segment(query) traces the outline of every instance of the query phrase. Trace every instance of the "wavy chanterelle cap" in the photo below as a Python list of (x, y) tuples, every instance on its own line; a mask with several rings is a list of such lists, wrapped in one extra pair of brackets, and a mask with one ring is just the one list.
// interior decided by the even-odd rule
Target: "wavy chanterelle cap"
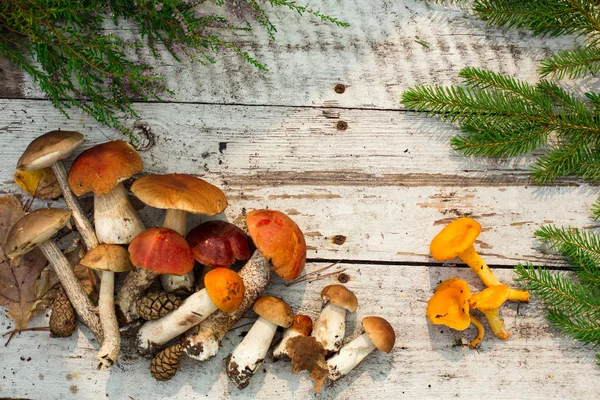
[(44, 242), (53, 236), (68, 223), (71, 216), (71, 211), (62, 209), (52, 208), (44, 208), (35, 210), (26, 215), (14, 224), (7, 236), (6, 241), (3, 246), (6, 254), (11, 259), (20, 255), (27, 253), (39, 244)]
[(221, 189), (199, 178), (185, 174), (167, 174), (163, 175), (155, 174), (140, 177), (136, 180), (131, 187), (131, 191), (143, 202), (153, 207), (163, 209), (175, 209), (184, 211), (195, 214), (204, 214), (212, 216), (220, 213), (224, 211), (228, 205), (225, 195)]
[(80, 144), (85, 139), (81, 133), (73, 131), (51, 131), (33, 140), (28, 146), (23, 154), (19, 159), (17, 165), (17, 170), (27, 171), (36, 170), (48, 167), (58, 161), (68, 157)]
[(353, 312), (357, 310), (358, 305), (358, 301), (354, 293), (347, 288), (343, 285), (337, 284), (329, 285), (323, 288), (321, 292), (321, 298), (324, 303), (329, 302), (334, 305), (341, 307), (348, 311)]
[(68, 178), (68, 182), (71, 189), (78, 197), (91, 191), (95, 194), (106, 195), (119, 183), (142, 171), (143, 166), (141, 158), (135, 149), (128, 143), (124, 141), (111, 141), (93, 147), (83, 152), (76, 158), (71, 167)]
[(131, 261), (133, 265), (160, 274), (184, 275), (191, 271), (194, 265), (194, 260), (189, 246), (183, 237), (173, 230), (168, 228), (155, 227), (146, 230), (137, 235), (132, 241), (129, 246), (129, 252)]
[(241, 277), (234, 271), (227, 268), (216, 268), (206, 273), (204, 279), (205, 287), (211, 299), (220, 310), (227, 313), (231, 313), (238, 309), (244, 298), (245, 290), (245, 286)]
[(430, 245), (430, 251), (434, 259), (438, 261), (446, 261), (456, 257), (471, 246), (472, 246), (481, 231), (481, 227), (479, 223), (471, 218), (463, 217), (451, 222), (446, 226), (435, 236)]
[(271, 261), (274, 270), (279, 276), (285, 280), (292, 280), (297, 278), (304, 268), (306, 257), (306, 245), (303, 233), (293, 220), (283, 213), (273, 210), (261, 209), (263, 210), (253, 210), (247, 214), (246, 219), (249, 234), (257, 248), (263, 256)]
[(395, 343), (395, 333), (388, 321), (380, 317), (372, 316), (364, 317), (362, 321), (364, 330), (368, 335), (370, 339), (377, 348), (379, 350), (383, 352), (388, 353), (392, 350)]
[(134, 267), (130, 260), (129, 252), (124, 247), (113, 244), (101, 244), (87, 252), (85, 256), (81, 259), (80, 264), (91, 269), (103, 271), (122, 272), (128, 271), (134, 268)]
[(294, 320), (294, 316), (293, 311), (287, 303), (281, 299), (271, 296), (263, 296), (256, 300), (253, 306), (253, 310), (261, 317), (276, 325), (286, 328), (291, 326)]
[(466, 281), (456, 278), (451, 278), (439, 284), (432, 298), (429, 300), (426, 312), (427, 316), (432, 323), (438, 325), (445, 325), (456, 330), (463, 330), (468, 328), (471, 323), (468, 298), (472, 295)]

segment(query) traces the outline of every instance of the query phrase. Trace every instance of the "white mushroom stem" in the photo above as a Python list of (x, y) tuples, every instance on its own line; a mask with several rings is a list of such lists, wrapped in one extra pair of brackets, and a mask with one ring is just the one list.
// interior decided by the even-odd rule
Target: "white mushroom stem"
[(327, 352), (336, 352), (341, 348), (345, 333), (345, 327), (346, 309), (343, 308), (327, 302), (314, 324), (312, 335), (324, 348)]
[(249, 385), (250, 380), (266, 355), (277, 329), (277, 325), (272, 323), (263, 317), (259, 317), (244, 338), (232, 352), (227, 359), (227, 373), (230, 380), (235, 384), (238, 389), (242, 389)]
[(329, 373), (329, 377), (332, 381), (336, 381), (346, 375), (370, 353), (376, 348), (376, 347), (370, 339), (367, 333), (364, 333), (341, 348), (339, 353), (330, 358), (327, 362)]
[[(193, 270), (188, 273), (183, 275), (162, 274), (159, 278), (163, 288), (166, 292), (173, 292), (180, 295), (187, 295), (194, 292), (194, 286), (195, 282)], [(175, 230), (177, 232), (182, 236), (185, 236), (187, 229), (186, 218), (187, 220), (187, 212), (185, 211), (174, 209), (168, 209), (163, 223), (163, 227)]]
[(100, 321), (97, 315), (93, 312), (94, 306), (90, 300), (80, 282), (76, 277), (67, 259), (61, 251), (52, 240), (48, 240), (39, 244), (38, 246), (56, 273), (60, 282), (64, 289), (75, 310), (84, 324), (90, 329), (97, 339), (99, 343), (103, 343), (104, 336)]
[(225, 313), (221, 311), (217, 311), (209, 316), (208, 318), (198, 325), (198, 331), (191, 330), (189, 335), (184, 340), (185, 353), (190, 357), (201, 361), (206, 360), (216, 355), (221, 341), (227, 333), (252, 305), (261, 294), (271, 279), (271, 265), (269, 261), (265, 259), (259, 251), (255, 251), (251, 258), (239, 272), (245, 286), (245, 293), (243, 301), (237, 310), (232, 313)]
[(105, 195), (95, 195), (94, 200), (94, 212), (96, 235), (100, 243), (122, 244), (129, 244), (134, 237), (145, 229), (143, 223), (137, 214), (128, 197), (127, 191), (121, 182), (114, 187), (112, 191)]
[(60, 186), (67, 206), (72, 211), (72, 215), (76, 226), (86, 246), (88, 251), (98, 246), (98, 241), (94, 232), (92, 225), (86, 216), (77, 197), (73, 194), (68, 184), (68, 179), (66, 170), (62, 161), (59, 160), (52, 165), (52, 169)]
[(205, 289), (204, 289), (190, 296), (175, 310), (156, 320), (146, 322), (139, 330), (137, 336), (137, 342), (138, 350), (144, 354), (152, 351), (155, 347), (166, 343), (173, 338), (183, 333), (204, 320), (210, 315), (217, 310), (217, 306), (213, 302)]
[(100, 362), (98, 366), (99, 369), (109, 368), (116, 363), (120, 350), (120, 345), (121, 341), (118, 324), (115, 313), (114, 302), (114, 272), (108, 271), (102, 271), (101, 282), (98, 304), (101, 325), (105, 335), (105, 339), (96, 357)]
[(278, 359), (284, 357), (288, 357), (289, 355), (286, 347), (289, 340), (302, 334), (296, 330), (295, 330), (290, 327), (285, 330), (282, 336), (281, 341), (276, 345), (273, 351), (273, 358)]

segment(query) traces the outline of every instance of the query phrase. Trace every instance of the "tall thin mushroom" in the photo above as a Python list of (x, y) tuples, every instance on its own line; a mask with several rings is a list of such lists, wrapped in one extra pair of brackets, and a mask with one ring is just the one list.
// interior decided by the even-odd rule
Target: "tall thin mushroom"
[(99, 317), (94, 313), (94, 307), (80, 282), (76, 277), (68, 261), (62, 252), (51, 238), (68, 223), (72, 214), (68, 210), (52, 208), (33, 210), (15, 223), (8, 234), (3, 247), (6, 254), (9, 259), (25, 254), (37, 246), (45, 256), (56, 273), (73, 306), (83, 322), (92, 332), (101, 344), (105, 340)]
[[(185, 236), (187, 231), (186, 217), (188, 213), (213, 216), (223, 212), (227, 206), (227, 201), (224, 193), (217, 187), (199, 178), (185, 174), (152, 174), (138, 178), (131, 187), (131, 191), (144, 203), (153, 207), (167, 210), (162, 226), (177, 231), (180, 235)], [(194, 291), (195, 278), (193, 272), (180, 276), (167, 274), (161, 275), (160, 279), (163, 287), (167, 292), (174, 292), (187, 295)]]
[(184, 348), (187, 355), (198, 360), (206, 360), (216, 355), (221, 341), (225, 335), (258, 298), (270, 280), (272, 268), (283, 280), (292, 280), (297, 278), (303, 270), (306, 259), (306, 245), (303, 233), (294, 221), (282, 212), (262, 209), (249, 212), (246, 217), (248, 231), (257, 249), (239, 273), (243, 280), (246, 290), (243, 302), (235, 312), (227, 314), (218, 311), (214, 313), (198, 325), (198, 330), (187, 335), (183, 340)]

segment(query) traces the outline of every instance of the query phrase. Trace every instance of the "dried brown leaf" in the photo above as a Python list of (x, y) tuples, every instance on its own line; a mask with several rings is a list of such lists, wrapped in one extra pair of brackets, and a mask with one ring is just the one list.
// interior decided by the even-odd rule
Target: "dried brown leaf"
[[(22, 256), (9, 260), (1, 247), (0, 249), (0, 305), (7, 309), (7, 316), (14, 321), (16, 330), (25, 329), (33, 315), (32, 310), (36, 309), (37, 296), (35, 290), (35, 285), (37, 280), (47, 263), (45, 258), (37, 248)], [(13, 195), (0, 197), (0, 243), (4, 243), (7, 235), (13, 224), (25, 215), (19, 200)]]
[(312, 336), (300, 336), (292, 337), (288, 342), (286, 346), (289, 356), (292, 362), (292, 373), (296, 374), (304, 370), (311, 373), (310, 378), (314, 380), (315, 384), (314, 394), (318, 393), (328, 375), (328, 369), (325, 359), (326, 351), (320, 343)]
[(32, 196), (36, 198), (50, 200), (58, 197), (62, 195), (62, 191), (52, 168), (44, 168), (44, 169), (28, 171), (15, 171), (14, 178), (15, 183)]

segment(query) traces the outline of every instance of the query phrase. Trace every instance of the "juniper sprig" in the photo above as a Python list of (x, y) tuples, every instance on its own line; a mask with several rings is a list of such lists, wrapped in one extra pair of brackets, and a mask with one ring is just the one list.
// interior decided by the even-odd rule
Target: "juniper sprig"
[[(217, 54), (226, 50), (235, 53), (260, 70), (267, 70), (260, 62), (224, 38), (224, 32), (234, 30), (251, 30), (255, 23), (263, 27), (273, 39), (276, 29), (267, 15), (267, 6), (288, 8), (301, 14), (308, 14), (340, 26), (348, 24), (288, 0), (106, 0), (102, 2), (87, 0), (2, 0), (0, 4), (0, 57), (4, 57), (21, 67), (39, 85), (53, 105), (67, 116), (70, 108), (80, 108), (105, 125), (116, 128), (127, 134), (132, 134), (122, 121), (123, 116), (138, 116), (132, 105), (134, 100), (159, 100), (161, 94), (170, 93), (163, 78), (148, 64), (134, 60), (131, 50), (149, 47), (155, 57), (159, 57), (161, 49), (165, 49), (178, 61), (187, 58), (203, 64), (213, 63)], [(126, 21), (132, 23), (138, 34), (132, 39), (123, 38), (117, 29), (110, 29)], [(223, 7), (224, 13), (214, 13), (214, 5)]]

